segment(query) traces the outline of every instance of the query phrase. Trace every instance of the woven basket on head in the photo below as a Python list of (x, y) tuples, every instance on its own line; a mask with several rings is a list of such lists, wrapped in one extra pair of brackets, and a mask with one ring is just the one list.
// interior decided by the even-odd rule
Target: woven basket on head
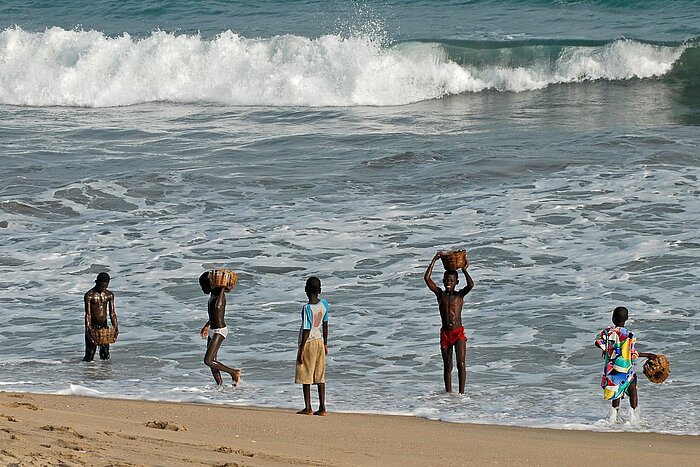
[(94, 329), (90, 329), (90, 335), (94, 342), (98, 345), (104, 345), (113, 344), (116, 340), (116, 335), (114, 327), (104, 327), (106, 328)]
[(467, 257), (466, 250), (459, 250), (455, 251), (451, 251), (444, 253), (441, 257), (442, 262), (445, 270), (456, 270), (461, 269), (468, 266), (469, 262)]
[(227, 290), (231, 290), (236, 285), (237, 281), (237, 274), (229, 270), (225, 269), (218, 269), (214, 270), (211, 270), (208, 275), (212, 288), (216, 289), (217, 288), (222, 287)]
[(667, 378), (670, 372), (670, 365), (666, 356), (662, 354), (657, 354), (650, 358), (648, 358), (643, 367), (643, 371), (645, 375), (651, 382), (659, 384), (664, 382)]

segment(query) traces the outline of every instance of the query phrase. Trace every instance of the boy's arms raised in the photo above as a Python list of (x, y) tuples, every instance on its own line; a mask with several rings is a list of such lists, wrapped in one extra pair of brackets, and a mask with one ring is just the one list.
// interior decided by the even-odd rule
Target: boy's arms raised
[(437, 259), (441, 257), (442, 253), (441, 251), (437, 251), (430, 263), (424, 275), (424, 279), (428, 287), (436, 296), (440, 297), (442, 290), (436, 285), (431, 276), (433, 268)]
[(474, 286), (474, 282), (472, 278), (465, 267), (463, 267), (462, 270), (467, 282), (467, 285), (459, 291), (459, 295), (462, 297), (466, 296), (473, 288)]
[(215, 304), (215, 310), (218, 312), (223, 312), (225, 309), (226, 304), (225, 289), (222, 287), (220, 291), (219, 295)]

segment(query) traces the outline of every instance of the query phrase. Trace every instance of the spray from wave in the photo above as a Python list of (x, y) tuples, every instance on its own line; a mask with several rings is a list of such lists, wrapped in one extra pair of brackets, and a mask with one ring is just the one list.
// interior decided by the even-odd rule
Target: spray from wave
[(247, 39), (227, 30), (212, 38), (156, 31), (144, 38), (134, 38), (125, 33), (117, 37), (109, 37), (98, 31), (65, 30), (55, 27), (40, 33), (29, 33), (16, 26), (0, 32), (0, 103), (27, 106), (79, 106), (94, 107), (119, 106), (158, 101), (182, 103), (203, 102), (230, 105), (263, 106), (383, 106), (400, 105), (457, 94), (490, 90), (519, 92), (539, 89), (555, 84), (599, 80), (617, 80), (657, 77), (667, 74), (689, 46), (685, 44), (658, 45), (623, 39), (597, 44), (552, 46), (547, 44), (510, 45), (506, 41), (490, 47), (487, 55), (482, 48), (467, 44), (456, 45), (445, 42), (414, 41), (386, 46), (384, 40), (366, 34), (347, 37), (328, 35), (313, 39), (289, 35), (277, 36), (267, 39)]

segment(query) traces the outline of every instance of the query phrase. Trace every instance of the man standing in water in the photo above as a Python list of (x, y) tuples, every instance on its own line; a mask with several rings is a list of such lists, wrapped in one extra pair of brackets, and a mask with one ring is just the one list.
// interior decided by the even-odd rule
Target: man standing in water
[(443, 278), (444, 291), (434, 283), (431, 277), (435, 262), (442, 256), (442, 252), (437, 252), (431, 262), (424, 275), (424, 279), (428, 287), (436, 296), (440, 312), (442, 325), (440, 333), (440, 345), (444, 368), (444, 384), (447, 392), (452, 392), (451, 375), (453, 364), (453, 346), (456, 354), (459, 383), (459, 393), (464, 395), (466, 380), (466, 344), (467, 340), (461, 318), (464, 297), (473, 289), (475, 283), (464, 266), (462, 271), (466, 278), (468, 284), (459, 291), (455, 291), (455, 287), (459, 282), (457, 270), (445, 270)]
[[(88, 362), (93, 361), (97, 346), (91, 336), (91, 331), (94, 330), (108, 327), (107, 317), (109, 313), (110, 320), (114, 329), (115, 337), (118, 335), (118, 324), (115, 309), (115, 299), (114, 295), (111, 291), (107, 290), (110, 280), (109, 273), (102, 272), (97, 275), (95, 282), (95, 286), (84, 294), (85, 314), (85, 354), (83, 361)], [(109, 344), (100, 345), (99, 355), (102, 360), (110, 359)]]
[(207, 349), (204, 359), (204, 363), (210, 368), (217, 385), (221, 386), (223, 382), (221, 375), (222, 371), (229, 374), (233, 381), (234, 386), (240, 384), (240, 369), (231, 368), (218, 361), (218, 351), (221, 345), (228, 334), (228, 330), (224, 320), (226, 301), (225, 293), (230, 291), (223, 287), (213, 289), (209, 277), (209, 272), (204, 272), (199, 278), (199, 283), (203, 293), (210, 294), (208, 302), (208, 320), (200, 331), (200, 336), (207, 339)]

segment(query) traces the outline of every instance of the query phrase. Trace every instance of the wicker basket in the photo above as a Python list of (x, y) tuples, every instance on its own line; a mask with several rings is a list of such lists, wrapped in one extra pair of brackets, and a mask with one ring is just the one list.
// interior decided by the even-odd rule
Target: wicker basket
[(212, 288), (216, 289), (222, 287), (230, 291), (236, 285), (238, 278), (237, 274), (229, 270), (225, 269), (218, 269), (214, 270), (211, 270), (208, 275)]
[(451, 251), (444, 253), (441, 257), (442, 262), (445, 270), (458, 270), (467, 267), (469, 264), (467, 256), (466, 250), (458, 250), (456, 251)]
[(96, 345), (106, 345), (115, 343), (117, 339), (114, 327), (104, 327), (106, 328), (92, 329), (90, 331), (90, 335)]
[(651, 382), (659, 384), (663, 383), (667, 378), (670, 372), (670, 365), (666, 356), (662, 354), (657, 354), (650, 358), (648, 358), (643, 367), (643, 371), (645, 375)]

